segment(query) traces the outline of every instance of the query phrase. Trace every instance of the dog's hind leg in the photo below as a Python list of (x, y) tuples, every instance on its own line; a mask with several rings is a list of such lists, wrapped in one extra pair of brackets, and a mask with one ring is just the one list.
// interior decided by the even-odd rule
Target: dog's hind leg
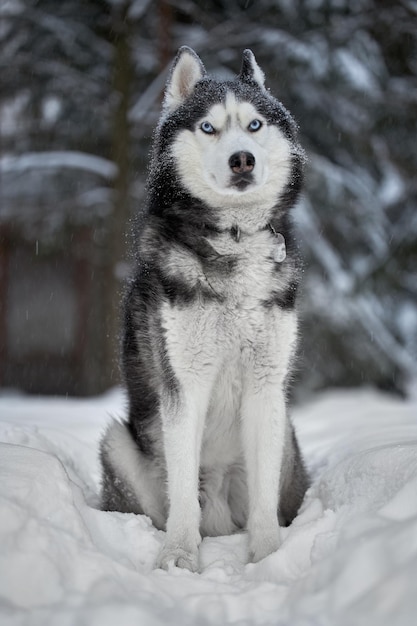
[(231, 512), (233, 522), (240, 530), (246, 527), (248, 515), (248, 491), (246, 470), (243, 464), (235, 464), (230, 470), (228, 478), (228, 502)]
[(201, 526), (200, 527), (202, 536), (217, 536), (233, 534), (239, 527), (233, 522), (230, 508), (228, 500), (230, 477), (227, 472), (227, 468), (220, 467), (216, 468), (206, 469), (202, 468), (200, 472), (200, 500), (202, 512)]
[(288, 420), (281, 475), (280, 494), (279, 509), (278, 513), (280, 525), (284, 526), (288, 526), (296, 516), (303, 500), (306, 491), (309, 486), (309, 478), (302, 457), (294, 429)]
[(101, 499), (101, 510), (128, 512), (148, 515), (157, 529), (165, 529), (168, 506), (165, 483), (165, 472), (147, 458), (140, 450), (132, 438), (126, 425), (114, 420), (108, 428), (101, 442), (100, 451), (103, 473)]

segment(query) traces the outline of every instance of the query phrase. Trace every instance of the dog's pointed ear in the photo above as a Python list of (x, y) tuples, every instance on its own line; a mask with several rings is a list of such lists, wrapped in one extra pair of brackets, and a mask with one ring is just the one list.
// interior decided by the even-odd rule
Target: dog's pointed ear
[(250, 49), (246, 49), (243, 53), (242, 64), (241, 70), (239, 75), (239, 79), (245, 82), (253, 83), (254, 82), (263, 89), (265, 89), (264, 85), (265, 77), (263, 72), (257, 63), (255, 57), (253, 53)]
[(169, 113), (178, 108), (193, 91), (196, 84), (206, 73), (204, 66), (197, 54), (192, 49), (187, 46), (183, 46), (179, 49), (173, 64), (166, 86), (163, 106)]

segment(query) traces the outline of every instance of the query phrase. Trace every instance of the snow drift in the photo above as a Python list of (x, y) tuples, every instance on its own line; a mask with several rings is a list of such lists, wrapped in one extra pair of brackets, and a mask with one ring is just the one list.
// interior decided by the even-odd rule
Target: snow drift
[(204, 539), (201, 548), (201, 573), (195, 574), (175, 568), (167, 572), (152, 568), (165, 533), (156, 530), (147, 517), (98, 511), (99, 474), (97, 441), (110, 415), (122, 415), (124, 399), (119, 390), (95, 400), (43, 399), (12, 395), (0, 396), (0, 624), (115, 626), (175, 624), (298, 625), (412, 626), (417, 620), (417, 595), (414, 588), (417, 577), (417, 395), (405, 402), (368, 390), (349, 392), (331, 392), (318, 397), (314, 402), (295, 411), (295, 421), (301, 444), (314, 479), (299, 516), (289, 529), (283, 529), (284, 541), (281, 549), (257, 564), (246, 564), (246, 534)]

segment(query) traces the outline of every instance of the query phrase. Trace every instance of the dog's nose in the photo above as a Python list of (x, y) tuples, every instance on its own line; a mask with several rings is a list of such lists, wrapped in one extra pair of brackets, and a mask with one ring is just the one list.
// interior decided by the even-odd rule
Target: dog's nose
[(234, 173), (246, 173), (250, 172), (254, 169), (255, 163), (255, 159), (254, 155), (248, 152), (240, 151), (242, 152), (237, 152), (232, 155), (229, 160), (229, 165)]

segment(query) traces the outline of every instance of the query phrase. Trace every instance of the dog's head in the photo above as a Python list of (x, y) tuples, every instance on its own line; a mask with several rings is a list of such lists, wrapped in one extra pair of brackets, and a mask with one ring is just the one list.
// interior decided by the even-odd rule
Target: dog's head
[(240, 74), (232, 81), (218, 81), (208, 77), (201, 61), (195, 52), (187, 47), (181, 47), (177, 55), (166, 86), (163, 114), (159, 128), (159, 156), (168, 153), (183, 186), (189, 193), (212, 207), (226, 208), (255, 206), (259, 209), (268, 210), (275, 206), (295, 175), (295, 163), (301, 164), (302, 152), (296, 140), (297, 126), (288, 111), (265, 89), (263, 73), (250, 50), (244, 50)]

